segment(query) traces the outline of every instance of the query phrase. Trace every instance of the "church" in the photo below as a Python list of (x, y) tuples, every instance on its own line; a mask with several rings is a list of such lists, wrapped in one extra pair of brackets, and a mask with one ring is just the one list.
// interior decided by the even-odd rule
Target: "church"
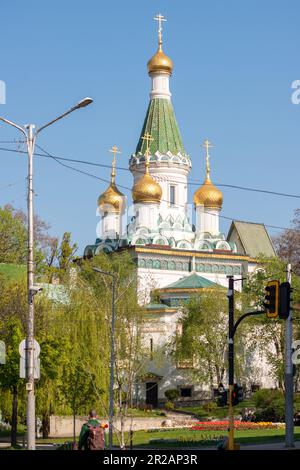
[[(106, 191), (98, 197), (98, 209), (101, 220), (101, 230), (94, 244), (86, 246), (83, 256), (89, 258), (102, 251), (110, 253), (125, 249), (129, 251), (137, 265), (139, 303), (144, 306), (147, 317), (145, 334), (151, 349), (164, 346), (176, 332), (182, 303), (196, 293), (201, 295), (201, 290), (219, 286), (228, 287), (228, 275), (235, 276), (237, 291), (242, 289), (242, 278), (256, 269), (258, 255), (275, 256), (274, 247), (264, 225), (233, 220), (227, 235), (221, 232), (220, 225), (223, 197), (221, 190), (214, 185), (210, 161), (211, 143), (206, 139), (203, 145), (203, 164), (205, 161), (205, 173), (202, 184), (193, 194), (193, 206), (188, 200), (188, 179), (192, 164), (192, 158), (186, 151), (177, 122), (171, 98), (170, 81), (173, 71), (173, 61), (163, 52), (162, 29), (163, 16), (159, 14), (155, 18), (158, 23), (158, 49), (148, 62), (147, 67), (151, 83), (149, 104), (135, 151), (129, 159), (129, 169), (133, 177), (131, 214), (128, 218), (128, 203), (116, 183), (116, 146), (112, 147), (113, 157), (111, 182)], [(177, 388), (183, 401), (195, 401), (201, 398), (201, 391), (192, 383), (190, 373), (193, 363), (175, 364), (167, 357), (159, 367), (149, 361), (149, 376), (140, 386), (139, 395), (146, 403), (154, 406), (165, 401), (164, 392), (171, 388)], [(261, 371), (261, 384), (268, 386), (264, 381), (264, 367)], [(155, 291), (155, 301), (151, 300), (153, 291)]]

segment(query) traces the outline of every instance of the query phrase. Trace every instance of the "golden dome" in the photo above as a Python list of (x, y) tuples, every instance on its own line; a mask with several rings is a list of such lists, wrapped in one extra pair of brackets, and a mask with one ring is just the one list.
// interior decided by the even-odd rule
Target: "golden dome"
[(125, 196), (120, 192), (114, 182), (111, 183), (104, 193), (99, 196), (98, 201), (98, 205), (99, 209), (103, 212), (109, 212), (121, 214), (125, 207), (125, 199), (124, 201)]
[(147, 66), (149, 74), (155, 72), (164, 72), (170, 74), (172, 74), (173, 66), (172, 60), (163, 52), (161, 45), (159, 45), (159, 47), (157, 51), (153, 56), (148, 62)]
[(202, 186), (196, 190), (194, 194), (193, 199), (195, 206), (203, 205), (207, 208), (216, 209), (221, 209), (223, 200), (223, 196), (221, 191), (212, 183), (209, 177), (206, 177), (206, 179)]
[(138, 180), (134, 185), (132, 189), (132, 196), (134, 203), (160, 203), (162, 195), (162, 191), (161, 186), (151, 177), (146, 168), (146, 173), (140, 178)]

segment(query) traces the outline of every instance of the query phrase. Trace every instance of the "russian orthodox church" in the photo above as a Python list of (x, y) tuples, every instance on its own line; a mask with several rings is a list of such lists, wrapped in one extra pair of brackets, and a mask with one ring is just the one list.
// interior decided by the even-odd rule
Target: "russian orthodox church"
[[(171, 100), (170, 81), (173, 71), (173, 62), (164, 52), (162, 46), (162, 16), (158, 14), (158, 49), (148, 62), (147, 67), (151, 83), (150, 100), (136, 149), (129, 159), (129, 168), (133, 178), (132, 194), (133, 214), (127, 221), (126, 199), (115, 183), (117, 147), (111, 148), (114, 154), (110, 185), (98, 199), (98, 208), (101, 219), (101, 232), (95, 243), (85, 248), (84, 257), (91, 257), (102, 251), (110, 253), (127, 248), (137, 265), (139, 302), (144, 306), (148, 317), (146, 332), (151, 348), (163, 347), (176, 332), (182, 302), (204, 289), (228, 285), (228, 274), (240, 280), (236, 282), (236, 289), (242, 290), (242, 277), (255, 270), (257, 255), (275, 256), (275, 252), (270, 238), (264, 225), (233, 220), (228, 235), (221, 232), (219, 222), (223, 201), (223, 193), (213, 184), (210, 165), (210, 153), (211, 145), (208, 140), (204, 141), (206, 169), (203, 183), (194, 193), (193, 200), (195, 224), (188, 200), (188, 178), (193, 162), (184, 147)], [(165, 399), (164, 392), (170, 388), (179, 388), (183, 400), (197, 400), (202, 393), (191, 382), (189, 370), (194, 366), (190, 363), (176, 364), (166, 357), (164, 363), (158, 367), (149, 362), (149, 378), (140, 386), (140, 395), (148, 403), (155, 405)], [(155, 290), (156, 300), (151, 302), (151, 294)], [(262, 382), (264, 372), (261, 366)]]

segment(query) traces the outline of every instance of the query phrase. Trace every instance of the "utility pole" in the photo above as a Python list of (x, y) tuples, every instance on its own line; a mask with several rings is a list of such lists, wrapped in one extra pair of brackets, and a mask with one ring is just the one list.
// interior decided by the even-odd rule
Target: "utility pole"
[(233, 405), (234, 383), (234, 337), (238, 327), (243, 320), (248, 317), (263, 314), (265, 311), (256, 311), (248, 312), (239, 317), (239, 318), (235, 323), (234, 318), (234, 281), (242, 281), (244, 279), (236, 279), (232, 276), (228, 276), (228, 290), (227, 294), (228, 300), (228, 309), (229, 315), (228, 332), (229, 330), (228, 339), (228, 373), (229, 415), (229, 419), (228, 450), (234, 450), (239, 449), (239, 445), (234, 443), (234, 410)]
[(115, 353), (115, 276), (112, 276), (112, 308), (111, 331), (111, 339), (110, 372), (110, 379), (109, 402), (109, 449), (112, 449), (113, 445), (113, 428), (114, 406), (114, 375)]
[[(292, 310), (291, 308), (290, 311), (286, 313), (287, 317), (285, 323), (285, 447), (294, 447), (294, 401), (293, 378), (292, 350), (293, 334)], [(286, 281), (291, 284), (291, 264), (287, 264)]]
[(34, 221), (33, 198), (33, 158), (36, 139), (39, 133), (44, 129), (78, 109), (85, 107), (93, 102), (93, 99), (86, 97), (67, 111), (41, 127), (34, 132), (35, 126), (31, 124), (25, 126), (21, 126), (1, 116), (0, 121), (10, 125), (22, 132), (24, 137), (28, 155), (28, 194), (27, 198), (28, 220), (28, 237), (27, 270), (28, 309), (27, 322), (26, 347), (26, 377), (27, 381), (26, 385), (27, 397), (26, 417), (27, 431), (27, 450), (35, 450), (35, 404), (34, 369), (34, 296), (40, 289), (34, 283)]
[(27, 421), (27, 447), (30, 451), (35, 449), (35, 401), (34, 378), (34, 298), (35, 292), (31, 289), (34, 285), (34, 258), (33, 254), (34, 244), (33, 226), (34, 222), (33, 215), (33, 164), (34, 142), (35, 144), (33, 133), (34, 125), (31, 124), (25, 127), (27, 130), (28, 167), (28, 247), (27, 270), (28, 304), (27, 328), (26, 345), (26, 375), (27, 381), (26, 385), (27, 395), (27, 407), (26, 411)]
[(108, 272), (102, 270), (96, 267), (92, 267), (94, 271), (104, 275), (110, 276), (112, 279), (112, 305), (111, 328), (111, 338), (110, 361), (110, 372), (109, 395), (109, 439), (108, 448), (111, 449), (113, 448), (113, 430), (114, 408), (114, 387), (115, 351), (115, 290), (116, 278), (115, 274)]
[(234, 450), (234, 417), (233, 402), (234, 380), (234, 280), (233, 276), (228, 276), (228, 291), (227, 295), (228, 299), (229, 315), (229, 324), (228, 347), (228, 362), (229, 370), (228, 374), (229, 396), (229, 429), (228, 450)]

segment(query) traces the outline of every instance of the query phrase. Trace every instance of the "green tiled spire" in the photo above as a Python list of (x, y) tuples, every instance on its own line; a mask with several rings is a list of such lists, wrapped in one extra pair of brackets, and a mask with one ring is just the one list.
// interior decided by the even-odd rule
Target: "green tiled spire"
[(186, 154), (179, 130), (172, 104), (170, 100), (161, 98), (155, 98), (150, 101), (136, 151), (136, 155), (139, 153), (145, 155), (147, 142), (141, 138), (147, 133), (151, 134), (152, 138), (155, 139), (151, 142), (150, 149), (151, 155), (154, 155), (158, 151), (163, 154), (169, 151), (174, 155), (180, 152), (184, 157)]

